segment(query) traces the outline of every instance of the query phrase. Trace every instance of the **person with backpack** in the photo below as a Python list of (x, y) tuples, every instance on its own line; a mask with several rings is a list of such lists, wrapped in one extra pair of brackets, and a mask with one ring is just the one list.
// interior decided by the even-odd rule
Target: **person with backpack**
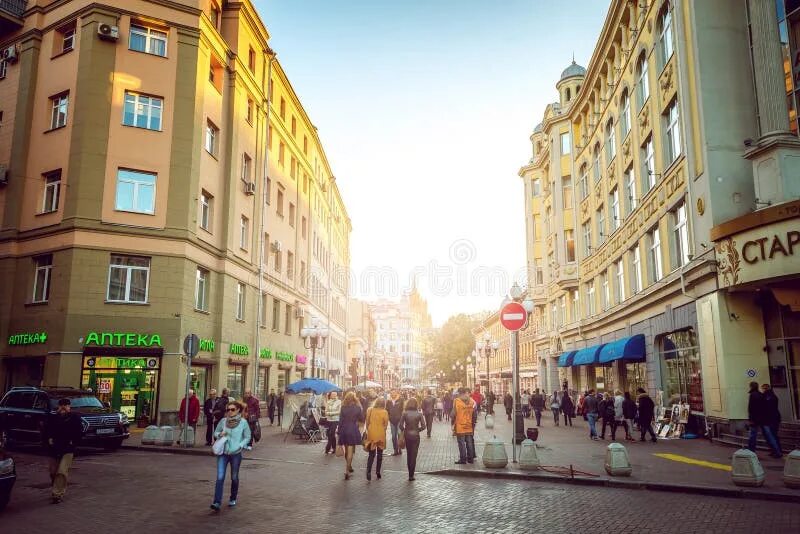
[(637, 408), (636, 403), (632, 400), (630, 392), (626, 391), (624, 394), (624, 399), (622, 404), (623, 416), (628, 428), (626, 430), (626, 440), (631, 441), (635, 441), (631, 434), (634, 428), (634, 421), (636, 417)]

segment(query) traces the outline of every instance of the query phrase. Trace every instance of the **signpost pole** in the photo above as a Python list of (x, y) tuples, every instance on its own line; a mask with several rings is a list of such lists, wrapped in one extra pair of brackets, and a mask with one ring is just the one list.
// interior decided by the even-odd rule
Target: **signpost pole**
[(199, 338), (194, 334), (189, 334), (184, 341), (184, 349), (186, 356), (187, 369), (186, 373), (185, 396), (184, 423), (181, 433), (181, 442), (184, 448), (192, 446), (188, 442), (189, 410), (190, 401), (189, 396), (191, 377), (191, 366), (192, 358), (196, 355), (199, 350)]
[(511, 352), (513, 368), (512, 381), (512, 387), (514, 399), (512, 407), (512, 462), (517, 463), (517, 442), (518, 426), (517, 413), (520, 408), (519, 404), (518, 387), (519, 378), (518, 351), (518, 331), (514, 330), (511, 334)]

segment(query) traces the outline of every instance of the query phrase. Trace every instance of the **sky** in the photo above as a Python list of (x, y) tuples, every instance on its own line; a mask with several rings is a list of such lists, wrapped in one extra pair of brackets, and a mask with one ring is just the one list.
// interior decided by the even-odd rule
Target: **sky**
[(362, 299), (397, 298), (415, 283), (428, 304), (435, 326), (453, 315), (497, 309), (515, 279), (524, 285), (525, 253), (524, 189), (517, 172), (531, 157), (530, 135), (548, 103), (558, 100), (555, 84), (574, 56), (579, 65), (588, 65), (610, 2), (598, 0), (426, 0), (253, 0), (271, 36), (270, 43), (318, 132), (353, 225), (351, 237), (351, 295)]

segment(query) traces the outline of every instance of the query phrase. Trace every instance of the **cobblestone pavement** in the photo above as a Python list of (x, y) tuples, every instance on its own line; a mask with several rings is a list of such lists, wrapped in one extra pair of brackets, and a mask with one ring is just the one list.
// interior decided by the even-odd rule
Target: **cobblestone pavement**
[(215, 514), (208, 509), (213, 491), (214, 459), (210, 457), (126, 451), (78, 456), (70, 476), (70, 484), (64, 503), (50, 505), (45, 457), (17, 451), (19, 479), (7, 509), (0, 517), (0, 531), (7, 533), (47, 533), (110, 532), (124, 527), (149, 532), (301, 532), (305, 533), (448, 532), (545, 532), (549, 534), (600, 530), (608, 532), (726, 532), (800, 532), (800, 508), (796, 504), (593, 487), (523, 481), (487, 480), (420, 475), (415, 482), (409, 482), (405, 474), (388, 465), (382, 480), (366, 481), (361, 468), (349, 482), (342, 479), (341, 463), (325, 466), (289, 461), (250, 460), (242, 464), (239, 507)]

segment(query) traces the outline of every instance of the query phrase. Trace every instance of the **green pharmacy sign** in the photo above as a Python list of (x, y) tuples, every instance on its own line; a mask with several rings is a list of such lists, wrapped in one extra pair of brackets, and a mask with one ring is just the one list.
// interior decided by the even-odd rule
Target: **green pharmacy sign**
[(45, 343), (48, 337), (46, 332), (38, 332), (36, 333), (26, 333), (11, 335), (8, 339), (8, 345), (25, 345)]
[(205, 352), (214, 352), (215, 346), (214, 340), (208, 339), (200, 339), (199, 350)]
[(235, 355), (241, 355), (245, 356), (249, 355), (249, 348), (247, 345), (230, 343), (230, 347), (229, 352)]
[(134, 347), (161, 347), (163, 346), (159, 335), (155, 334), (122, 333), (118, 332), (90, 332), (85, 341), (86, 346), (94, 345), (99, 346)]
[(289, 352), (277, 352), (276, 357), (277, 360), (290, 362), (295, 360), (294, 359), (294, 354)]
[(272, 359), (273, 355), (273, 353), (271, 349), (267, 348), (262, 348), (264, 349), (261, 349), (259, 357), (262, 359)]

